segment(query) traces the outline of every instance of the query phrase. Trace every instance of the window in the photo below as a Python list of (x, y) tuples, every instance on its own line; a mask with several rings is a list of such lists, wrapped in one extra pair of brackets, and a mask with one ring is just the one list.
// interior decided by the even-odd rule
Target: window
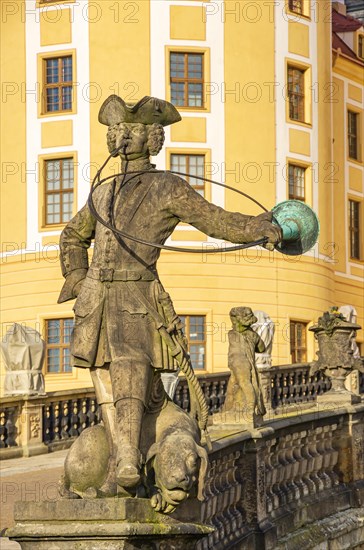
[(305, 122), (305, 102), (304, 83), (304, 79), (305, 71), (288, 65), (288, 89), (289, 111), (289, 118), (298, 121)]
[(68, 222), (72, 218), (73, 200), (74, 174), (74, 162), (73, 158), (66, 158), (62, 159), (45, 160), (44, 170), (45, 178), (45, 225), (60, 224)]
[(292, 363), (303, 363), (307, 361), (307, 343), (306, 339), (307, 329), (307, 323), (296, 321), (290, 321), (290, 350)]
[(205, 361), (206, 339), (206, 317), (197, 315), (180, 315), (180, 318), (184, 326), (184, 333), (187, 339), (189, 351), (192, 363), (194, 369), (199, 370), (206, 368)]
[(348, 110), (348, 138), (349, 156), (350, 158), (358, 160), (358, 117), (359, 117), (358, 113), (353, 112)]
[(44, 102), (43, 107), (45, 113), (64, 111), (72, 111), (72, 81), (73, 75), (72, 56), (62, 56), (64, 57), (49, 58), (43, 59), (44, 69)]
[(364, 35), (360, 34), (358, 37), (358, 57), (364, 60)]
[(186, 181), (202, 196), (205, 197), (205, 185), (203, 180), (194, 178), (193, 176), (204, 177), (205, 175), (205, 155), (174, 154), (171, 154), (170, 159), (171, 170), (191, 175), (189, 177), (185, 176)]
[(70, 364), (70, 339), (73, 326), (73, 319), (69, 318), (63, 319), (50, 319), (46, 320), (45, 333), (46, 351), (45, 355), (46, 361), (46, 372), (51, 373), (68, 373), (72, 372), (72, 368)]
[(353, 200), (349, 200), (349, 230), (350, 252), (350, 257), (354, 259), (360, 259), (360, 202)]
[(200, 108), (204, 108), (203, 99), (203, 73), (204, 69), (203, 64), (203, 54), (197, 53), (170, 52), (170, 74), (171, 96), (171, 102), (176, 106), (185, 107)]
[(294, 199), (298, 200), (305, 201), (305, 168), (293, 164), (289, 164), (288, 170), (289, 184), (289, 199)]
[(299, 14), (303, 14), (303, 0), (289, 0), (289, 10), (292, 12)]

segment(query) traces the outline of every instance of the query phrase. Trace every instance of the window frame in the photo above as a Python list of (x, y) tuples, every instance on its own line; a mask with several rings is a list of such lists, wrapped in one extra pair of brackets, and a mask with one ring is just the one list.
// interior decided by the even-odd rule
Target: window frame
[[(285, 58), (285, 63), (286, 71), (285, 75), (286, 81), (285, 85), (286, 119), (287, 124), (290, 124), (307, 128), (312, 128), (312, 65), (295, 60), (291, 58)], [(304, 120), (302, 121), (290, 118), (290, 103), (289, 96), (288, 73), (289, 68), (298, 69), (304, 73)]]
[[(289, 12), (293, 13), (297, 15), (304, 15), (304, 0), (288, 0), (288, 8)], [(295, 3), (298, 2), (300, 3), (300, 11), (295, 10), (293, 6), (294, 2)]]
[[(50, 227), (62, 225), (66, 225), (72, 218), (72, 213), (74, 210), (74, 183), (75, 179), (74, 175), (75, 171), (75, 165), (74, 160), (72, 156), (67, 156), (63, 157), (44, 159), (44, 185), (43, 189), (44, 197), (44, 227)], [(60, 182), (60, 190), (47, 190), (47, 163), (52, 162), (56, 162), (60, 160), (60, 171), (61, 173), (59, 178)], [(47, 220), (47, 206), (48, 208), (47, 199), (47, 195), (54, 195), (59, 193), (60, 197), (60, 222), (48, 223)], [(71, 159), (73, 167), (73, 177), (72, 188), (63, 189), (63, 182), (62, 178), (63, 168), (63, 161)], [(63, 203), (63, 195), (68, 192), (68, 193), (72, 192), (73, 198), (72, 203), (71, 216), (69, 220), (63, 221), (62, 209)]]
[(38, 230), (41, 232), (62, 230), (68, 222), (56, 224), (46, 224), (46, 161), (72, 158), (74, 167), (73, 190), (73, 195), (72, 218), (77, 212), (78, 188), (78, 158), (77, 151), (67, 151), (67, 152), (48, 154), (38, 156), (39, 181), (38, 186)]
[[(76, 49), (68, 49), (66, 50), (59, 50), (45, 53), (41, 53), (37, 55), (38, 82), (40, 83), (39, 90), (40, 98), (38, 102), (38, 118), (51, 118), (61, 116), (73, 115), (77, 113), (77, 64)], [(62, 58), (65, 57), (72, 57), (72, 68), (71, 97), (72, 107), (68, 110), (46, 111), (46, 65), (46, 60), (57, 58)]]
[(297, 19), (298, 18), (304, 18), (308, 20), (311, 20), (311, 0), (301, 0), (302, 9), (301, 12), (296, 11), (292, 9), (291, 5), (291, 0), (285, 0), (285, 10), (287, 14)]
[[(307, 203), (307, 193), (306, 189), (307, 171), (307, 166), (303, 166), (302, 164), (297, 164), (289, 160), (287, 168), (288, 178), (288, 190), (287, 197), (288, 195), (288, 200), (299, 200), (302, 202)], [(290, 190), (291, 186), (290, 175), (290, 168), (299, 169), (303, 171), (303, 198), (295, 194), (296, 193), (291, 194)], [(295, 184), (297, 182), (294, 182), (294, 186)]]
[(364, 33), (359, 32), (357, 36), (357, 54), (358, 58), (362, 61), (364, 61)]
[[(348, 197), (348, 223), (349, 241), (348, 245), (349, 251), (349, 256), (350, 260), (357, 261), (362, 261), (361, 231), (362, 227), (362, 201), (352, 197)], [(352, 225), (352, 210), (351, 205), (353, 204), (357, 205), (357, 225)], [(355, 242), (354, 247), (355, 245), (357, 255), (353, 255), (353, 237)]]
[[(170, 74), (171, 102), (177, 109), (181, 107), (190, 109), (199, 110), (204, 109), (204, 54), (196, 52), (178, 52), (171, 50), (169, 56), (169, 69), (171, 74), (171, 57), (173, 54), (177, 55), (184, 56), (184, 74), (183, 78), (179, 77), (174, 77)], [(201, 70), (202, 78), (192, 78), (188, 76), (188, 56), (201, 56)], [(189, 97), (189, 84), (201, 84), (201, 105), (188, 105)], [(172, 83), (183, 84), (183, 94), (184, 104), (180, 105), (174, 104), (172, 98)]]
[(304, 175), (305, 176), (304, 181), (305, 203), (313, 208), (313, 170), (312, 163), (308, 162), (300, 161), (302, 160), (289, 156), (291, 157), (286, 157), (286, 196), (289, 201), (289, 166), (292, 165), (303, 168), (305, 172)]
[(181, 153), (171, 152), (169, 156), (169, 163), (171, 171), (172, 169), (172, 157), (174, 156), (185, 157), (186, 161), (186, 174), (190, 174), (192, 176), (180, 176), (186, 180), (193, 189), (197, 192), (202, 190), (203, 192), (202, 197), (205, 198), (206, 196), (206, 186), (204, 180), (197, 180), (200, 182), (196, 185), (190, 183), (189, 179), (195, 177), (191, 173), (189, 166), (190, 166), (190, 161), (191, 157), (203, 157), (203, 177), (206, 177), (206, 155), (202, 153)]
[[(295, 122), (305, 123), (306, 119), (306, 108), (305, 71), (302, 67), (295, 66), (291, 64), (287, 64), (287, 90), (288, 108), (289, 120)], [(290, 91), (290, 85), (289, 80), (290, 74), (290, 70), (297, 71), (301, 72), (301, 82), (302, 92), (300, 93)], [(302, 118), (295, 118), (291, 117), (291, 101), (292, 95), (296, 97), (300, 98), (301, 104), (301, 109), (299, 106), (298, 111), (302, 110), (302, 114), (299, 111), (299, 115), (302, 115)]]
[[(347, 111), (347, 137), (348, 155), (348, 159), (356, 161), (360, 161), (359, 137), (360, 119), (360, 114), (352, 109), (348, 108)], [(354, 115), (356, 130), (355, 134), (350, 133), (350, 115)], [(355, 156), (351, 156), (351, 145), (350, 140), (352, 136), (355, 140)]]
[[(199, 372), (206, 372), (207, 368), (207, 351), (208, 347), (207, 326), (207, 313), (198, 313), (192, 312), (190, 313), (179, 313), (178, 315), (180, 318), (185, 317), (185, 323), (183, 323), (183, 332), (188, 343), (188, 353), (190, 353), (190, 345), (198, 345), (202, 344), (204, 347), (204, 368), (198, 368), (192, 363), (194, 371)], [(198, 340), (190, 341), (190, 317), (202, 317), (204, 320), (204, 340)]]
[[(309, 322), (295, 319), (289, 319), (289, 336), (290, 352), (290, 356), (292, 364), (308, 363), (308, 328)], [(297, 330), (298, 326), (304, 327), (303, 335), (304, 333), (304, 346), (293, 345), (297, 343)], [(297, 354), (304, 352), (304, 358), (298, 361), (297, 358)], [(292, 338), (292, 326), (296, 327), (295, 328), (294, 333), (294, 338)]]
[[(175, 154), (176, 155), (203, 155), (205, 158), (205, 177), (211, 178), (212, 176), (211, 169), (212, 171), (211, 158), (211, 149), (198, 149), (174, 147), (168, 147), (165, 149), (166, 159), (166, 165), (168, 170), (172, 169), (171, 168), (171, 156)], [(205, 191), (204, 198), (209, 201), (211, 201), (211, 184), (205, 181)], [(180, 222), (179, 225), (188, 227), (192, 230), (196, 231), (198, 230), (189, 224), (184, 222)], [(184, 179), (186, 179), (182, 176), (179, 176)]]
[[(73, 376), (74, 369), (66, 370), (64, 368), (63, 361), (61, 361), (62, 365), (59, 371), (49, 371), (48, 368), (48, 353), (47, 353), (49, 349), (59, 349), (61, 350), (70, 348), (70, 340), (67, 344), (62, 341), (61, 343), (56, 345), (48, 343), (48, 323), (53, 321), (61, 321), (60, 326), (61, 335), (60, 340), (63, 340), (64, 332), (64, 321), (72, 321), (74, 325), (74, 318), (71, 316), (67, 316), (61, 317), (59, 316), (45, 317), (43, 321), (44, 323), (44, 330), (43, 330), (45, 346), (44, 353), (44, 366), (43, 368), (45, 375), (60, 376), (58, 375), (69, 376)], [(62, 357), (63, 359), (63, 352)]]
[(185, 106), (175, 106), (179, 111), (194, 112), (198, 113), (211, 111), (211, 100), (210, 95), (207, 91), (207, 86), (210, 81), (210, 48), (206, 47), (182, 46), (177, 46), (167, 45), (165, 49), (166, 91), (166, 99), (171, 103), (171, 82), (170, 59), (171, 53), (197, 54), (201, 54), (203, 57), (202, 101), (203, 107)]
[[(53, 114), (54, 112), (61, 113), (67, 113), (72, 112), (73, 98), (73, 60), (72, 55), (62, 55), (64, 56), (48, 57), (43, 59), (43, 72), (42, 87), (43, 109), (43, 114)], [(57, 60), (58, 70), (58, 75), (62, 75), (64, 68), (64, 59), (71, 59), (72, 79), (68, 81), (59, 80), (55, 83), (47, 83), (47, 65), (50, 60)], [(59, 95), (58, 105), (60, 108), (53, 110), (48, 110), (48, 106), (47, 91), (53, 89), (58, 89)], [(63, 102), (63, 88), (71, 88), (71, 108), (62, 108)]]

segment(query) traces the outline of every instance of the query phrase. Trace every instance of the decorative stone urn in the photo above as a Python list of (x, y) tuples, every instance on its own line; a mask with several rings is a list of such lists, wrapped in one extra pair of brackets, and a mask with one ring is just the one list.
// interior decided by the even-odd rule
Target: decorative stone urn
[(319, 400), (353, 403), (360, 401), (360, 397), (347, 390), (345, 386), (345, 380), (348, 375), (355, 370), (364, 371), (364, 366), (362, 360), (353, 356), (352, 342), (361, 326), (345, 320), (344, 316), (336, 308), (332, 308), (317, 320), (319, 322), (308, 330), (313, 331), (318, 344), (319, 350), (317, 353), (319, 359), (311, 364), (311, 375), (321, 370), (330, 380), (332, 385), (331, 389), (322, 396), (318, 396)]

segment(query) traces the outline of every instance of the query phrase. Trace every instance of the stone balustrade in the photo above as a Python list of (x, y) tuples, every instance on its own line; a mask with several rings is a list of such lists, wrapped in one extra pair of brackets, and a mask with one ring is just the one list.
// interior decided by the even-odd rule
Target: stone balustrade
[[(40, 396), (5, 397), (0, 399), (0, 456), (4, 458), (46, 452), (70, 446), (73, 440), (86, 428), (100, 422), (100, 411), (97, 404), (93, 388), (53, 392)], [(267, 411), (267, 419), (284, 414), (288, 411), (299, 412), (315, 403), (316, 398), (330, 389), (330, 381), (320, 372), (310, 377), (308, 364), (298, 364), (259, 369)], [(230, 373), (224, 372), (211, 374), (197, 374), (202, 389), (211, 415), (220, 411), (224, 402)], [(173, 400), (182, 408), (188, 411), (190, 404), (188, 385), (184, 377), (181, 377)], [(364, 375), (359, 373), (358, 391), (364, 396)]]
[[(229, 431), (222, 425), (214, 425), (209, 429), (213, 447), (209, 454), (210, 466), (205, 485), (205, 502), (188, 501), (181, 507), (182, 519), (185, 505), (190, 520), (214, 527), (214, 531), (200, 540), (196, 545), (197, 550), (213, 550), (236, 549), (294, 550), (299, 547), (300, 533), (304, 531), (306, 539), (312, 536), (316, 545), (331, 537), (337, 548), (356, 547), (364, 537), (364, 511), (360, 508), (364, 502), (364, 403), (344, 406), (336, 403), (322, 403), (309, 399), (310, 408), (299, 409), (300, 402), (292, 402), (283, 408), (283, 394), (279, 393), (279, 414), (266, 417), (262, 428), (242, 430), (239, 426)], [(5, 398), (0, 407), (2, 456), (27, 456), (69, 446), (84, 429), (99, 422), (100, 416), (92, 388), (77, 392), (70, 391), (54, 392), (46, 397)], [(200, 375), (201, 385), (208, 400), (211, 413), (218, 410), (223, 403), (228, 374)], [(305, 366), (297, 366), (296, 380), (291, 377), (291, 366), (282, 370), (279, 388), (289, 386), (291, 395), (304, 400), (308, 395), (297, 395), (297, 388), (304, 387), (318, 392), (320, 380), (311, 382), (303, 378)], [(188, 409), (189, 397), (182, 379), (175, 400)], [(272, 369), (271, 389), (278, 373), (278, 369)], [(289, 400), (289, 393), (284, 393), (285, 399)]]
[[(210, 469), (205, 488), (205, 499), (201, 511), (201, 522), (215, 527), (215, 531), (197, 544), (198, 550), (249, 549), (277, 549), (293, 550), (298, 549), (296, 532), (307, 529), (314, 532), (313, 525), (323, 519), (332, 516), (333, 520), (326, 531), (322, 529), (322, 540), (313, 541), (321, 548), (353, 548), (364, 539), (364, 509), (358, 510), (364, 501), (364, 403), (348, 408), (317, 409), (289, 418), (271, 420), (268, 425), (253, 431), (243, 431), (229, 435), (223, 429), (212, 431), (213, 449), (210, 453)], [(338, 541), (335, 546), (324, 546), (327, 538)]]
[(317, 395), (321, 395), (331, 388), (331, 381), (320, 372), (310, 376), (310, 365), (306, 363), (303, 364), (285, 365), (262, 369), (259, 370), (263, 386), (267, 386), (265, 402), (274, 410), (278, 408), (300, 403), (309, 403), (315, 401)]

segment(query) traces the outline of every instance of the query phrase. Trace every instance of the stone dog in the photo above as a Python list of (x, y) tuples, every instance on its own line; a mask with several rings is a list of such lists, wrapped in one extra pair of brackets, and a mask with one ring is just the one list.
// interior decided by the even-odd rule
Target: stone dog
[[(157, 511), (167, 513), (173, 512), (176, 506), (188, 498), (195, 483), (198, 479), (198, 499), (203, 500), (203, 490), (208, 464), (208, 456), (206, 450), (198, 444), (200, 437), (200, 431), (194, 419), (166, 398), (163, 409), (158, 413), (146, 413), (141, 436), (141, 451), (145, 459), (143, 481), (136, 495), (150, 497), (152, 507)], [(115, 470), (115, 458), (110, 451), (106, 431), (103, 425), (97, 425), (83, 431), (71, 448), (65, 462), (65, 472), (60, 483), (60, 494), (66, 498), (91, 498), (116, 496), (117, 486)]]
[[(198, 491), (197, 496), (199, 500), (203, 500), (203, 490), (208, 464), (208, 456), (206, 450), (197, 443), (200, 439), (200, 432), (195, 420), (168, 399), (163, 410), (156, 417), (152, 414), (146, 415), (145, 426), (142, 433), (141, 444), (142, 451), (148, 450), (146, 454), (146, 485), (148, 493), (151, 498), (151, 504), (158, 511), (168, 513), (173, 511), (175, 507), (187, 498), (198, 479)], [(155, 441), (150, 445), (151, 426), (155, 426)]]

